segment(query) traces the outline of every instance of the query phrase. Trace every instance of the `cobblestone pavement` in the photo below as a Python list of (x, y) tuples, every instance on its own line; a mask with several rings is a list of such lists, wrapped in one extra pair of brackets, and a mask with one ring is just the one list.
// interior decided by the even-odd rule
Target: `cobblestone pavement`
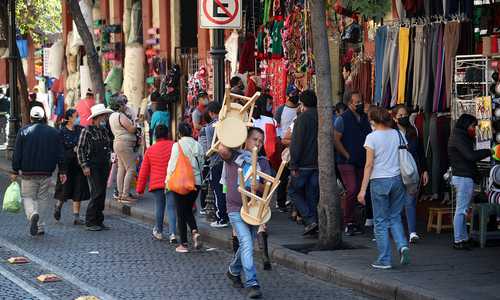
[[(102, 299), (245, 299), (245, 291), (232, 288), (224, 275), (231, 257), (230, 253), (218, 249), (207, 251), (209, 245), (202, 251), (185, 254), (175, 253), (174, 247), (165, 242), (152, 241), (150, 226), (115, 215), (106, 215), (106, 223), (112, 230), (99, 232), (89, 232), (80, 227), (71, 225), (70, 205), (65, 205), (62, 222), (56, 223), (50, 217), (45, 236), (33, 238), (28, 233), (27, 221), (23, 214), (0, 213), (0, 299), (74, 299), (81, 295), (95, 295)], [(308, 277), (302, 274), (280, 266), (274, 266), (273, 271), (264, 271), (258, 265), (258, 275), (265, 299), (367, 299), (351, 290)], [(62, 282), (41, 284), (35, 281), (35, 277), (44, 273), (56, 273), (62, 277)], [(5, 258), (22, 254), (32, 260), (30, 264), (13, 266), (6, 263)], [(1, 199), (7, 183), (6, 176), (0, 176)], [(43, 215), (51, 216), (49, 211)]]

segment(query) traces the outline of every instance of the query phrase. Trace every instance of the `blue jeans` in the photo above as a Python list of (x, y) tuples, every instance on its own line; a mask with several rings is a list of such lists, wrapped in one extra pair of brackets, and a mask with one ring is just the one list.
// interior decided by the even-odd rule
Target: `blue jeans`
[(474, 183), (472, 178), (453, 176), (452, 179), (452, 184), (455, 188), (456, 194), (456, 209), (454, 217), (454, 241), (459, 242), (468, 240), (468, 236), (467, 231), (466, 222), (465, 218), (473, 195)]
[(416, 233), (416, 197), (408, 194), (406, 194), (406, 197), (405, 210), (409, 233)]
[(252, 226), (244, 222), (241, 217), (240, 212), (232, 212), (228, 214), (230, 222), (239, 240), (239, 247), (233, 258), (233, 259), (229, 267), (229, 272), (234, 275), (239, 276), (243, 270), (245, 278), (245, 287), (259, 286), (257, 279), (256, 270), (253, 257), (253, 241), (255, 237), (257, 229), (257, 226)]
[(167, 214), (169, 229), (169, 234), (176, 234), (176, 210), (175, 201), (172, 192), (166, 192), (163, 190), (155, 190), (151, 192), (154, 194), (155, 202), (155, 212), (156, 222), (155, 227), (158, 232), (163, 233), (163, 223), (165, 210), (165, 206), (167, 209)]
[(317, 223), (318, 219), (317, 212), (317, 207), (319, 199), (319, 174), (318, 170), (299, 170), (298, 176), (291, 176), (291, 182), (289, 191), (289, 195), (294, 203), (297, 209), (305, 221), (306, 225)]
[(370, 187), (374, 218), (374, 229), (379, 255), (377, 262), (386, 265), (391, 265), (391, 261), (392, 257), (389, 236), (389, 229), (396, 244), (398, 251), (403, 247), (407, 247), (408, 245), (401, 219), (401, 213), (406, 200), (406, 191), (400, 176), (389, 178), (384, 178), (372, 179), (370, 182)]

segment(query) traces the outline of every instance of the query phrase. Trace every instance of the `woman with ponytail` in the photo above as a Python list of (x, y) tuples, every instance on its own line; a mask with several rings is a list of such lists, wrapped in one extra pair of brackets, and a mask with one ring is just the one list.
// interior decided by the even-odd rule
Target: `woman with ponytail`
[(79, 218), (80, 208), (80, 201), (87, 200), (90, 198), (89, 186), (86, 178), (83, 173), (82, 169), (78, 163), (76, 149), (83, 127), (80, 125), (78, 113), (75, 109), (68, 109), (64, 116), (64, 120), (60, 129), (60, 137), (64, 146), (65, 154), (65, 163), (67, 170), (67, 181), (63, 184), (58, 180), (56, 185), (54, 198), (58, 200), (55, 206), (54, 217), (58, 222), (61, 217), (61, 210), (63, 205), (66, 200), (71, 199), (73, 202), (74, 225), (82, 225), (85, 223)]

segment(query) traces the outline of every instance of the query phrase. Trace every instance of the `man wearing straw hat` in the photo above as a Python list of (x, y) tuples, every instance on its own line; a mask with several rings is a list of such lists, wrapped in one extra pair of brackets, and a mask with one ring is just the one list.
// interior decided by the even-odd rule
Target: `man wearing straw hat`
[(91, 196), (87, 209), (86, 216), (86, 229), (90, 231), (99, 231), (109, 229), (103, 222), (104, 218), (103, 212), (105, 204), (107, 180), (110, 170), (111, 165), (110, 161), (112, 146), (112, 142), (110, 137), (110, 133), (106, 126), (109, 115), (114, 111), (105, 108), (104, 104), (97, 104), (91, 107), (91, 113), (88, 119), (92, 123), (82, 131), (77, 148), (77, 154), (79, 163), (82, 168), (84, 174), (88, 179)]

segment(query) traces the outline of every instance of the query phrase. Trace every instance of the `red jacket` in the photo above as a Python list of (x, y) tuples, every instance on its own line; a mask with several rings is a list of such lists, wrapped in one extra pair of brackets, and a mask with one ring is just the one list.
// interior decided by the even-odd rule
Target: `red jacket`
[(149, 177), (149, 191), (161, 189), (165, 189), (165, 181), (167, 172), (167, 168), (174, 142), (170, 140), (166, 140), (162, 139), (157, 141), (154, 145), (147, 149), (140, 169), (136, 190), (138, 194), (143, 194), (145, 189), (146, 184)]

